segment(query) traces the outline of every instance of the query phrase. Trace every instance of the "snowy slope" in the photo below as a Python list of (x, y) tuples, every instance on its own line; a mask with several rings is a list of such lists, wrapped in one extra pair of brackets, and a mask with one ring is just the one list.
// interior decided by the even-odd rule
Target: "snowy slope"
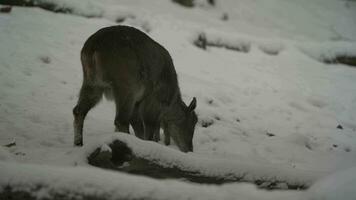
[[(72, 111), (83, 78), (78, 54), (86, 38), (100, 28), (116, 24), (115, 20), (126, 18), (123, 23), (148, 31), (149, 35), (168, 49), (172, 56), (177, 71), (184, 100), (188, 102), (195, 95), (198, 100), (197, 114), (199, 118), (193, 143), (196, 156), (206, 156), (241, 161), (242, 157), (260, 163), (299, 170), (309, 170), (329, 173), (356, 165), (356, 69), (343, 65), (328, 65), (318, 61), (324, 56), (331, 57), (339, 53), (356, 54), (356, 6), (354, 2), (338, 0), (268, 0), (232, 0), (218, 1), (215, 8), (203, 2), (191, 9), (184, 8), (170, 1), (160, 0), (151, 1), (139, 0), (115, 0), (87, 1), (74, 2), (68, 1), (54, 1), (74, 9), (76, 15), (56, 14), (36, 8), (26, 8), (14, 7), (10, 14), (0, 14), (0, 145), (5, 145), (16, 139), (16, 146), (9, 148), (0, 148), (0, 159), (26, 163), (68, 166), (76, 159), (73, 146)], [(90, 112), (85, 122), (84, 140), (86, 144), (108, 136), (113, 132), (114, 104), (105, 101)], [(200, 33), (205, 33), (208, 39), (236, 45), (247, 44), (250, 50), (246, 53), (213, 47), (203, 50), (193, 44)], [(100, 13), (104, 18), (86, 18), (79, 16)], [(229, 21), (221, 21), (222, 13), (228, 13)], [(278, 51), (278, 55), (268, 55), (265, 51)], [(201, 124), (212, 124), (206, 128)], [(343, 130), (335, 128), (340, 124)]]

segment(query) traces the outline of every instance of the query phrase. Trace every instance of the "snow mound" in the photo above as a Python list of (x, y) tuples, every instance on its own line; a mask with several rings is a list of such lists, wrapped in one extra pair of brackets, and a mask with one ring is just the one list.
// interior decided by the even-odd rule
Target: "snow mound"
[(319, 61), (329, 63), (333, 63), (338, 61), (334, 61), (339, 57), (356, 57), (356, 43), (352, 42), (340, 41), (342, 42), (326, 42), (317, 44), (313, 44), (305, 45), (302, 47), (300, 47), (301, 51), (303, 52), (307, 55)]
[(331, 175), (322, 179), (312, 186), (309, 191), (308, 196), (310, 200), (352, 200), (356, 199), (356, 192), (355, 188), (356, 182), (356, 167), (354, 167), (349, 169), (338, 172)]

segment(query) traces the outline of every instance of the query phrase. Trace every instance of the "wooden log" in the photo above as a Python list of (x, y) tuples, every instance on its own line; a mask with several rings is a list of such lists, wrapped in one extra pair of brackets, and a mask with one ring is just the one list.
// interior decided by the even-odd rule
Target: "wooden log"
[[(314, 179), (322, 175), (320, 173), (308, 171), (304, 172), (297, 169), (276, 169), (277, 166), (270, 165), (265, 168), (261, 167), (261, 163), (252, 163), (246, 164), (234, 162), (220, 158), (214, 159), (207, 159), (203, 157), (194, 155), (194, 153), (185, 154), (153, 142), (141, 141), (137, 138), (121, 135), (106, 144), (107, 148), (98, 147), (88, 155), (88, 163), (94, 166), (104, 168), (115, 170), (132, 174), (142, 175), (158, 179), (178, 179), (196, 183), (213, 184), (220, 184), (238, 182), (246, 182), (253, 183), (262, 188), (269, 189), (295, 189), (299, 190), (308, 188)], [(250, 169), (250, 166), (257, 166), (258, 169)], [(219, 170), (219, 166), (225, 166)], [(294, 177), (287, 177), (289, 174)]]

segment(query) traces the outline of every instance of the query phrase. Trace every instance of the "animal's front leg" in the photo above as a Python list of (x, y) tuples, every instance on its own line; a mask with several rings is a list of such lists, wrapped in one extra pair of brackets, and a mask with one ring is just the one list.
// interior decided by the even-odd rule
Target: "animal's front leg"
[(74, 120), (73, 124), (74, 126), (74, 145), (77, 146), (82, 146), (83, 144), (83, 128), (84, 120), (86, 116), (90, 109), (94, 107), (100, 100), (102, 96), (103, 90), (99, 87), (92, 86), (84, 84), (83, 85), (80, 91), (79, 99), (77, 104), (74, 108), (73, 110)]
[(145, 121), (144, 124), (144, 138), (145, 140), (149, 140), (158, 142), (159, 138), (157, 138), (157, 134), (158, 136), (159, 134), (160, 125), (158, 121)]
[(140, 105), (136, 104), (131, 117), (130, 122), (130, 123), (134, 130), (135, 136), (141, 139), (144, 139), (144, 127), (143, 122), (140, 115), (139, 114), (139, 106)]

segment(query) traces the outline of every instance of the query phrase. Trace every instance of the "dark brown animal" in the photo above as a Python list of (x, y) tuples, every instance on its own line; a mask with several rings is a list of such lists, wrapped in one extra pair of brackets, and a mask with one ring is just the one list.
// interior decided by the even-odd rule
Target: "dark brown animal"
[(101, 99), (103, 94), (109, 99), (114, 99), (116, 106), (116, 113), (115, 122), (116, 130), (122, 132), (129, 133), (129, 123), (133, 127), (136, 136), (146, 140), (159, 140), (159, 135), (160, 125), (164, 129), (165, 139), (165, 145), (170, 143), (171, 136), (181, 151), (185, 152), (193, 150), (192, 140), (195, 126), (197, 122), (197, 117), (194, 111), (196, 104), (196, 100), (194, 97), (188, 107), (182, 100), (177, 79), (177, 75), (170, 55), (167, 50), (144, 33), (132, 27), (124, 26), (113, 26), (101, 29), (88, 38), (83, 47), (81, 53), (81, 59), (83, 70), (83, 83), (80, 92), (78, 103), (73, 109), (74, 119), (74, 144), (78, 146), (83, 145), (83, 135), (82, 137), (84, 119), (90, 109), (94, 107)]

